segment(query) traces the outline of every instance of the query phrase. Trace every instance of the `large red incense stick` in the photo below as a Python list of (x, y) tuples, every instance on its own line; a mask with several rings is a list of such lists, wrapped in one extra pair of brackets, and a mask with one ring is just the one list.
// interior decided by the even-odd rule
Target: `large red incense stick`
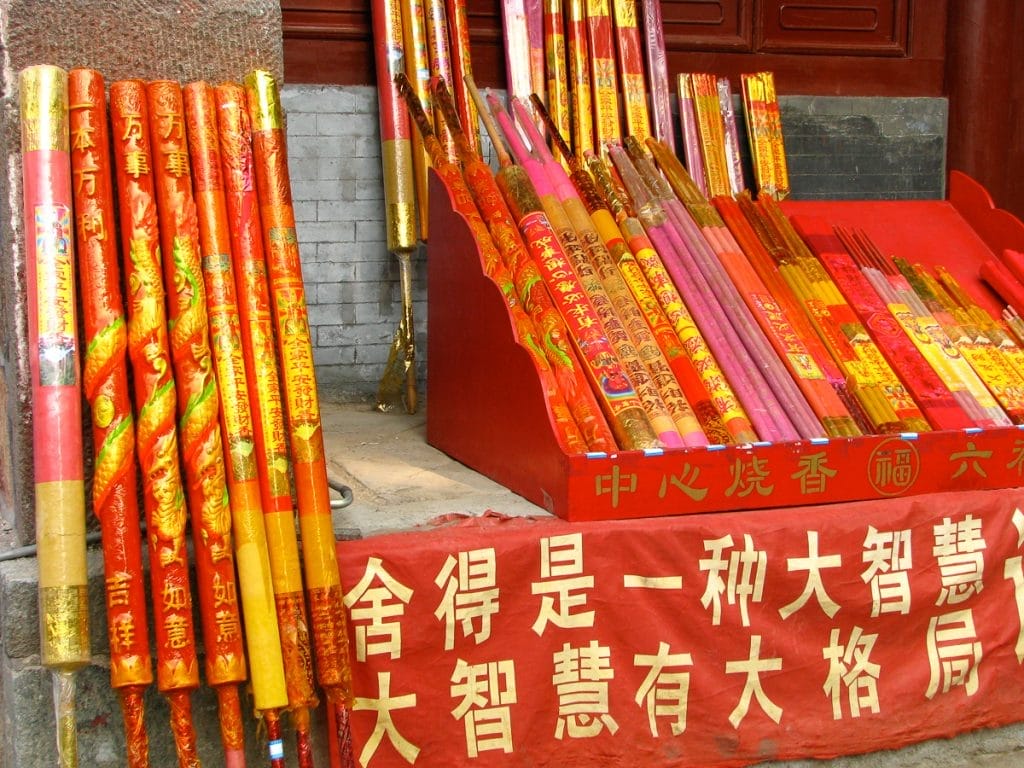
[(156, 641), (157, 685), (171, 706), (171, 722), (180, 768), (192, 768), (198, 765), (196, 738), (191, 719), (190, 694), (199, 684), (185, 534), (187, 511), (179, 463), (175, 389), (170, 354), (149, 126), (149, 113), (143, 81), (115, 81), (110, 88), (110, 108), (114, 157), (116, 166), (128, 321), (128, 347), (137, 415), (137, 447), (143, 487)]
[[(586, 0), (589, 53), (590, 57), (596, 145), (603, 148), (607, 142), (617, 142), (622, 136), (621, 115), (613, 29), (611, 0)], [(565, 130), (562, 135), (570, 135)]]
[(465, 138), (473, 149), (478, 152), (480, 145), (480, 129), (476, 106), (469, 94), (465, 78), (473, 78), (466, 0), (445, 0), (452, 54), (451, 79), (445, 81), (450, 83), (455, 94), (460, 120)]
[[(416, 365), (412, 288), (412, 257), (417, 245), (416, 210), (411, 131), (407, 114), (399, 102), (393, 84), (394, 77), (403, 71), (402, 14), (397, 0), (375, 0), (372, 7), (378, 92), (387, 248), (398, 259), (401, 294), (402, 316), (392, 342), (388, 360), (378, 390), (378, 409), (387, 411), (404, 390), (404, 403), (406, 411), (413, 414), (417, 409)], [(428, 28), (432, 50), (432, 67), (449, 67), (446, 42), (442, 49), (432, 47), (441, 43), (435, 39), (439, 34), (446, 41), (447, 29), (437, 30), (444, 19), (444, 0), (429, 0), (429, 12), (441, 17), (431, 19)]]
[(252, 132), (243, 88), (236, 84), (217, 85), (218, 121), (229, 225), (232, 241), (234, 275), (239, 296), (240, 328), (254, 421), (255, 451), (287, 689), (288, 705), (295, 726), (299, 768), (311, 768), (313, 761), (309, 711), (318, 705), (313, 676), (312, 654), (289, 475), (289, 450), (285, 434), (283, 407), (275, 344), (251, 142)]
[(69, 88), (72, 171), (78, 181), (74, 191), (85, 348), (83, 390), (90, 405), (95, 461), (92, 482), (92, 506), (101, 526), (112, 686), (119, 694), (125, 724), (126, 757), (129, 768), (149, 766), (147, 733), (143, 716), (143, 694), (153, 680), (145, 596), (135, 448), (135, 431), (126, 366), (128, 336), (121, 288), (115, 207), (104, 79), (96, 70), (76, 69), (69, 73)]
[[(500, 135), (475, 84), (470, 83), (470, 93), (477, 102), (480, 115), (493, 141), (500, 167), (495, 175), (480, 158), (466, 154), (462, 155), (464, 174), (483, 217), (515, 282), (519, 297), (539, 332), (543, 348), (574, 418), (587, 443), (589, 450), (606, 452), (614, 450), (615, 441), (570, 341), (568, 331), (516, 225), (502, 190), (510, 190), (530, 185), (522, 168), (513, 164), (500, 140)], [(449, 116), (442, 90), (441, 105), (445, 115)]]
[(37, 550), (39, 570), (39, 612), (42, 664), (51, 670), (57, 731), (57, 758), (61, 768), (78, 766), (75, 708), (75, 671), (89, 663), (88, 586), (85, 552), (85, 511), (78, 339), (69, 144), (67, 73), (58, 67), (43, 65), (24, 69), (19, 73), (24, 229), (32, 402), (33, 457)]
[[(572, 145), (577, 153), (594, 151), (594, 139), (591, 85), (587, 36), (587, 22), (585, 12), (585, 0), (566, 0), (566, 30), (570, 92), (570, 103), (572, 131)], [(532, 94), (527, 94), (519, 98), (528, 100)]]
[(622, 85), (622, 97), (626, 134), (631, 135), (644, 142), (651, 134), (650, 114), (648, 108), (648, 91), (646, 83), (636, 0), (612, 0), (616, 48), (618, 63), (618, 70)]
[[(425, 23), (425, 10), (423, 0), (400, 0), (401, 11), (404, 72), (410, 79), (418, 96), (425, 104), (429, 105), (429, 64), (428, 41)], [(419, 234), (425, 242), (428, 238), (428, 178), (429, 160), (419, 136), (415, 133), (411, 136), (412, 152), (412, 160)]]
[(566, 135), (570, 135), (572, 128), (566, 53), (566, 41), (562, 0), (541, 0), (543, 11), (543, 38), (546, 69), (546, 101), (547, 107), (560, 131)]
[(221, 735), (227, 766), (244, 765), (244, 740), (237, 685), (247, 679), (232, 541), (232, 517), (228, 498), (219, 414), (219, 401), (210, 347), (205, 287), (201, 267), (197, 215), (192, 189), (182, 92), (178, 82), (153, 81), (146, 85), (165, 282), (168, 289), (168, 327), (177, 394), (181, 449), (192, 527), (207, 682), (217, 693)]
[[(453, 72), (451, 39), (449, 35), (450, 22), (446, 6), (446, 0), (424, 0), (426, 11), (426, 24), (430, 64), (429, 71), (431, 76), (441, 77), (447, 82), (452, 82)], [(378, 77), (378, 89), (385, 88), (391, 92), (389, 110), (389, 114), (400, 114), (406, 131), (411, 131), (407, 117), (400, 105), (395, 103), (394, 80), (397, 71), (393, 71), (386, 81)], [(388, 10), (393, 0), (374, 0), (374, 17), (387, 18), (394, 11)], [(441, 131), (441, 140), (447, 156), (454, 161), (455, 156), (453, 143), (451, 137), (446, 131)], [(401, 37), (397, 43), (389, 40), (387, 55), (394, 56), (396, 49), (401, 48)], [(384, 30), (380, 29), (375, 35), (378, 46), (382, 45)], [(377, 67), (381, 66), (380, 52)]]
[(285, 766), (278, 718), (280, 710), (288, 706), (280, 638), (274, 602), (266, 534), (263, 523), (252, 414), (242, 346), (237, 294), (232, 268), (232, 246), (223, 181), (216, 104), (212, 86), (204, 82), (192, 82), (184, 88), (184, 105), (198, 216), (200, 253), (217, 386), (221, 401), (220, 420), (227, 485), (231, 514), (246, 645), (250, 659), (257, 660), (250, 670), (254, 707), (266, 723), (271, 764), (276, 768)]
[(347, 625), (333, 527), (319, 401), (292, 198), (279, 93), (272, 74), (258, 69), (244, 78), (253, 135), (253, 145), (273, 314), (285, 396), (287, 432), (291, 449), (308, 599), (312, 623), (317, 676), (335, 713), (340, 757), (345, 768), (354, 765), (349, 718), (352, 690)]
[[(400, 93), (403, 97), (431, 155), (434, 169), (452, 192), (455, 208), (465, 217), (481, 255), (485, 273), (499, 286), (516, 329), (516, 340), (524, 347), (538, 369), (538, 375), (544, 388), (559, 444), (568, 453), (579, 453), (588, 451), (587, 444), (559, 388), (555, 374), (545, 356), (532, 321), (519, 300), (513, 278), (504, 261), (474, 201), (474, 197), (459, 167), (447, 160), (424, 111), (412, 91), (408, 80), (400, 77), (398, 83)], [(473, 150), (458, 124), (449, 127), (461, 155), (473, 156)], [(443, 97), (436, 97), (448, 119), (457, 118), (454, 114), (455, 106), (446, 90)]]

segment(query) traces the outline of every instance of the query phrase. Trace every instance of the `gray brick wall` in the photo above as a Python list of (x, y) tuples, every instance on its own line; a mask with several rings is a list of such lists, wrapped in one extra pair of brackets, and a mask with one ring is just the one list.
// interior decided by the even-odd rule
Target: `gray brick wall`
[[(286, 111), (290, 170), (319, 383), (324, 395), (343, 400), (372, 400), (385, 367), (393, 336), (401, 316), (397, 263), (386, 250), (376, 91), (371, 87), (295, 86), (284, 86), (281, 100)], [(944, 197), (947, 101), (940, 98), (869, 98), (786, 96), (780, 98), (786, 148), (794, 197), (801, 199), (893, 199)], [(417, 366), (421, 396), (425, 394), (428, 359), (426, 340), (426, 259), (430, 250), (422, 246), (414, 257), (414, 311), (417, 345)], [(443, 238), (437, 237), (429, 245), (443, 258)]]

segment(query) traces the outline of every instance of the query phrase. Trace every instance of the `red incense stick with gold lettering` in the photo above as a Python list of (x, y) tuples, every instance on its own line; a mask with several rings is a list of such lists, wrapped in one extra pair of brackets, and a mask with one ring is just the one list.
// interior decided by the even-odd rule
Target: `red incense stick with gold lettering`
[[(387, 248), (398, 259), (402, 315), (394, 336), (385, 369), (378, 388), (377, 407), (383, 411), (389, 410), (404, 391), (404, 405), (408, 413), (415, 413), (417, 406), (415, 346), (412, 288), (412, 258), (417, 246), (417, 237), (412, 135), (408, 117), (395, 92), (394, 77), (403, 71), (402, 14), (398, 0), (375, 0), (372, 7), (378, 92)], [(431, 14), (441, 16), (427, 21), (431, 47), (431, 67), (448, 68), (446, 39), (442, 51), (439, 47), (437, 24), (444, 24), (444, 0), (429, 0), (428, 7)]]
[[(572, 127), (571, 142), (576, 152), (581, 153), (593, 151), (594, 141), (591, 82), (590, 78), (587, 33), (587, 22), (585, 12), (585, 0), (566, 0), (566, 32), (571, 122)], [(512, 94), (511, 99), (521, 98), (527, 104), (532, 94), (518, 95)]]
[[(587, 0), (586, 4), (589, 48), (596, 143), (602, 150), (606, 143), (618, 141), (622, 137), (621, 115), (619, 105), (619, 93), (613, 32), (611, 0)], [(569, 135), (563, 130), (562, 135)]]
[(313, 758), (309, 712), (318, 705), (313, 676), (311, 647), (289, 473), (289, 451), (286, 437), (275, 344), (251, 141), (252, 135), (244, 90), (241, 85), (230, 83), (217, 86), (218, 123), (235, 280), (239, 301), (240, 326), (255, 434), (255, 450), (279, 632), (282, 649), (288, 703), (296, 733), (299, 768), (312, 768)]
[(616, 50), (618, 61), (618, 70), (622, 85), (622, 100), (625, 119), (626, 133), (644, 142), (651, 134), (650, 114), (647, 106), (648, 91), (645, 80), (644, 63), (637, 13), (637, 0), (612, 0)]
[[(452, 49), (449, 31), (450, 22), (445, 0), (424, 0), (426, 9), (426, 26), (430, 64), (429, 68), (430, 76), (439, 76), (451, 83), (453, 76)], [(386, 82), (378, 75), (378, 90), (386, 88), (392, 92), (390, 98), (392, 103), (388, 106), (390, 113), (399, 115), (398, 120), (404, 120), (405, 130), (411, 130), (406, 114), (396, 102), (397, 98), (394, 92), (394, 78), (399, 72), (393, 71)], [(394, 12), (389, 7), (393, 0), (375, 0), (373, 7), (374, 19), (384, 19)], [(455, 156), (453, 142), (446, 130), (439, 133), (447, 156), (453, 160)], [(383, 44), (385, 29), (376, 27), (374, 34), (378, 48)], [(396, 45), (388, 41), (393, 56), (396, 47), (401, 48), (401, 37)], [(381, 65), (378, 52), (378, 70)]]
[(184, 88), (186, 130), (192, 166), (200, 236), (200, 250), (217, 387), (221, 399), (220, 418), (227, 483), (247, 649), (252, 663), (250, 672), (254, 706), (266, 724), (271, 766), (284, 767), (284, 752), (280, 733), (279, 710), (288, 706), (281, 647), (272, 586), (266, 534), (263, 521), (254, 431), (242, 344), (237, 295), (232, 267), (232, 245), (222, 172), (215, 97), (212, 86), (204, 82), (192, 82)]
[(464, 135), (474, 151), (479, 152), (480, 144), (480, 131), (477, 110), (466, 85), (466, 78), (474, 79), (470, 51), (469, 23), (467, 17), (467, 0), (445, 0), (450, 37), (452, 66), (451, 71), (451, 80), (446, 80), (452, 85)]
[(353, 764), (349, 716), (352, 694), (347, 625), (332, 521), (320, 411), (289, 177), (282, 116), (276, 81), (269, 72), (258, 70), (246, 75), (245, 86), (253, 133), (253, 146), (274, 320), (285, 395), (287, 429), (291, 447), (307, 592), (311, 616), (318, 678), (335, 713), (341, 759), (346, 768)]
[(25, 257), (29, 330), (28, 343), (32, 390), (33, 453), (37, 551), (39, 571), (39, 611), (42, 664), (51, 670), (57, 731), (57, 764), (63, 768), (78, 766), (74, 673), (90, 661), (86, 559), (84, 477), (78, 332), (76, 314), (74, 239), (69, 145), (67, 72), (55, 66), (42, 65), (23, 69), (19, 75)]
[(192, 527), (201, 622), (204, 643), (206, 681), (217, 693), (221, 737), (227, 767), (244, 765), (244, 742), (238, 685), (247, 679), (232, 541), (232, 518), (227, 489), (222, 437), (219, 421), (219, 401), (210, 346), (206, 294), (200, 260), (197, 215), (192, 188), (182, 93), (178, 82), (159, 80), (146, 84), (165, 282), (168, 289), (168, 327), (177, 394), (180, 443)]
[[(411, 81), (418, 96), (429, 107), (429, 90), (430, 66), (424, 4), (423, 0), (401, 0), (402, 35), (404, 72)], [(414, 131), (411, 136), (413, 172), (418, 220), (419, 234), (423, 241), (428, 240), (428, 173), (430, 162), (420, 137)]]
[(169, 702), (179, 768), (198, 767), (196, 737), (191, 719), (191, 693), (199, 684), (185, 535), (187, 512), (179, 463), (175, 387), (170, 356), (157, 212), (149, 133), (149, 117), (144, 82), (135, 80), (113, 82), (110, 88), (111, 129), (117, 178), (128, 323), (128, 343), (137, 418), (136, 442), (143, 487), (143, 505), (146, 517), (156, 648), (157, 687)]
[[(397, 80), (400, 95), (405, 99), (414, 122), (423, 136), (425, 145), (430, 150), (434, 169), (452, 192), (455, 209), (464, 216), (482, 257), (484, 271), (500, 288), (516, 331), (516, 339), (524, 347), (536, 366), (548, 402), (555, 433), (561, 447), (568, 453), (586, 453), (588, 447), (559, 388), (554, 373), (543, 352), (533, 323), (519, 299), (513, 279), (475, 203), (474, 198), (460, 168), (447, 160), (422, 107), (417, 100), (407, 79), (401, 76)], [(449, 128), (462, 155), (472, 152), (460, 126)], [(446, 90), (444, 96), (436, 99), (450, 119), (458, 117), (454, 114), (455, 106)]]
[(540, 0), (543, 10), (543, 37), (545, 57), (547, 94), (546, 105), (553, 119), (561, 132), (566, 135), (570, 135), (572, 124), (567, 63), (565, 25), (562, 0)]
[(112, 173), (104, 78), (97, 71), (76, 68), (69, 73), (69, 90), (72, 170), (75, 178), (74, 197), (85, 347), (83, 390), (90, 405), (95, 461), (92, 484), (92, 508), (101, 524), (112, 687), (118, 692), (125, 725), (126, 757), (129, 768), (149, 766), (148, 739), (143, 716), (143, 694), (153, 680), (145, 597), (141, 531), (136, 473), (135, 430), (126, 366), (128, 336), (121, 287)]

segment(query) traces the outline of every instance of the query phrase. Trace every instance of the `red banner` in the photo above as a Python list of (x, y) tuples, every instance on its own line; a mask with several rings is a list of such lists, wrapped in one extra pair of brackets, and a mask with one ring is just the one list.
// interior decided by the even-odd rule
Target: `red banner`
[(448, 521), (434, 529), (341, 543), (339, 549), (354, 661), (353, 739), (357, 757), (363, 766), (737, 766), (767, 760), (836, 756), (886, 748), (1018, 720), (1024, 688), (1024, 511), (1024, 489), (941, 494), (810, 507), (579, 524), (489, 516)]

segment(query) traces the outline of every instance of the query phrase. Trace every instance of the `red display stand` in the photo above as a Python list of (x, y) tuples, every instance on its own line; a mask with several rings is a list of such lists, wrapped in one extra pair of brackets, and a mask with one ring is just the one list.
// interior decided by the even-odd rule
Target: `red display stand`
[[(432, 173), (428, 270), (428, 329), (429, 363), (427, 438), (430, 444), (555, 514), (570, 521), (630, 518), (740, 509), (750, 509), (918, 495), (926, 493), (1007, 488), (1024, 484), (1024, 430), (1015, 427), (814, 440), (591, 455), (567, 455), (558, 445), (534, 364), (514, 337), (513, 325), (498, 287), (483, 273), (480, 256), (465, 220), (453, 210), (448, 188)], [(882, 250), (916, 262), (945, 265), (970, 292), (998, 315), (997, 299), (977, 280), (978, 265), (1006, 248), (1024, 251), (1024, 223), (994, 206), (986, 190), (964, 174), (952, 172), (948, 200), (901, 201), (786, 202), (786, 213), (819, 216), (835, 224), (863, 229)]]

